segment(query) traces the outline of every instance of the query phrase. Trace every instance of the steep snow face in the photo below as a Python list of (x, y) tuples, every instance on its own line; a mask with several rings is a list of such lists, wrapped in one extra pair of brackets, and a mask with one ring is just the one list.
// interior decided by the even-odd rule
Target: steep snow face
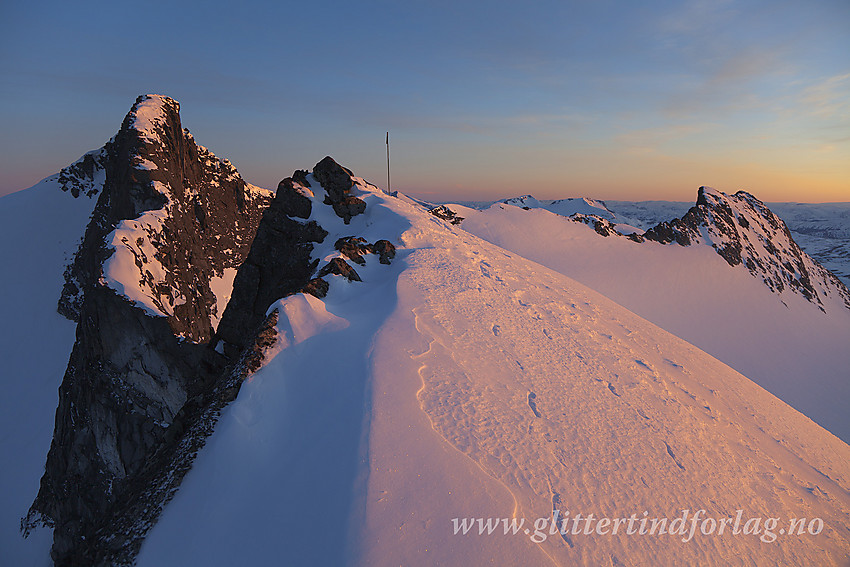
[(77, 247), (102, 186), (102, 171), (90, 158), (95, 152), (82, 157), (76, 164), (90, 163), (92, 176), (76, 175), (68, 168), (29, 189), (0, 198), (0, 262), (4, 272), (0, 283), (0, 353), (3, 394), (0, 398), (0, 452), (3, 463), (0, 473), (0, 554), (5, 565), (48, 565), (51, 534), (49, 529), (38, 530), (25, 540), (20, 535), (20, 523), (38, 490), (46, 453), (50, 445), (58, 389), (75, 339), (75, 325), (57, 313), (56, 305), (64, 284), (63, 269)]
[[(327, 218), (329, 235), (362, 234), (366, 239), (389, 238), (400, 252), (389, 268), (370, 255), (359, 269), (362, 284), (334, 276), (325, 300), (292, 296), (279, 303), (278, 333), (286, 337), (275, 357), (245, 384), (141, 550), (139, 566), (191, 562), (214, 566), (234, 564), (467, 565), (732, 564), (839, 564), (850, 549), (847, 516), (850, 511), (850, 447), (719, 361), (567, 277), (482, 240), (434, 216), (403, 196), (392, 198), (368, 186), (357, 187), (367, 209), (346, 225), (338, 218)], [(768, 544), (755, 535), (649, 535), (554, 534), (532, 540), (535, 520), (561, 514), (614, 518), (679, 518), (685, 509), (715, 518), (763, 517), (824, 519), (819, 536), (784, 536)], [(516, 535), (453, 534), (453, 518), (513, 518), (527, 522)], [(546, 212), (504, 207), (516, 214), (548, 215), (583, 231), (591, 229)], [(645, 248), (672, 249), (653, 242)]]
[(137, 219), (121, 221), (107, 238), (107, 247), (114, 252), (105, 262), (103, 268), (104, 284), (130, 300), (136, 305), (142, 308), (151, 316), (173, 316), (175, 303), (179, 305), (185, 303), (186, 299), (179, 290), (167, 284), (168, 272), (157, 257), (159, 248), (154, 244), (161, 242), (163, 235), (163, 223), (169, 214), (166, 209), (145, 212)]
[[(650, 241), (640, 243), (617, 236), (601, 237), (592, 228), (546, 211), (494, 206), (485, 211), (463, 210), (466, 217), (461, 227), (491, 242), (568, 275), (725, 362), (844, 439), (850, 441), (850, 420), (843, 402), (850, 394), (847, 370), (850, 366), (850, 353), (845, 345), (850, 334), (850, 313), (836, 291), (824, 298), (825, 313), (801, 295), (788, 290), (775, 294), (742, 265), (732, 267), (709, 245), (693, 246), (664, 245)], [(744, 242), (758, 243), (755, 233)]]

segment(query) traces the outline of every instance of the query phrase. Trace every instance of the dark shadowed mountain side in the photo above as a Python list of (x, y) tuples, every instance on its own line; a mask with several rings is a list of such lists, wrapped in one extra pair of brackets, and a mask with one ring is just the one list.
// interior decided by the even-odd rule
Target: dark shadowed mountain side
[[(65, 274), (66, 281), (58, 307), (60, 313), (78, 322), (76, 340), (60, 390), (54, 435), (38, 495), (24, 524), (27, 530), (40, 523), (54, 527), (53, 559), (57, 565), (108, 564), (131, 562), (145, 534), (182, 478), (224, 404), (235, 398), (241, 380), (260, 365), (263, 350), (275, 342), (276, 313), (265, 313), (273, 302), (308, 285), (319, 262), (311, 259), (312, 243), (321, 242), (327, 233), (316, 223), (299, 220), (310, 216), (311, 202), (298, 193), (301, 185), (287, 177), (276, 194), (246, 184), (231, 164), (198, 145), (181, 125), (178, 102), (164, 96), (139, 96), (114, 139), (59, 174), (61, 186), (75, 195), (97, 192), (96, 176), (105, 179), (82, 243)], [(343, 219), (363, 212), (366, 204), (350, 193), (351, 174), (328, 157), (316, 166), (316, 176), (329, 185), (326, 200)], [(229, 308), (230, 284), (220, 284), (229, 277), (234, 287)]]

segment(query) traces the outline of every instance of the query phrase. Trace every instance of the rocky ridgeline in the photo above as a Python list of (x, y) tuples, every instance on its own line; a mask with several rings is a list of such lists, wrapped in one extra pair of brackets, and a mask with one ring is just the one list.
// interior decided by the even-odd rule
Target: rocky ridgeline
[(786, 288), (802, 296), (822, 309), (824, 299), (835, 293), (850, 309), (850, 292), (839, 279), (800, 249), (784, 222), (763, 203), (752, 195), (743, 191), (730, 195), (705, 187), (700, 187), (695, 205), (683, 217), (659, 224), (643, 233), (643, 238), (665, 244), (674, 242), (683, 246), (699, 243), (710, 244), (730, 266), (744, 265), (754, 277), (760, 278), (771, 291), (782, 293)]
[[(323, 276), (344, 271), (340, 257), (331, 261), (339, 270), (320, 268), (311, 255), (315, 244), (323, 241), (328, 232), (310, 218), (313, 201), (304, 170), (281, 182), (276, 194), (247, 185), (230, 162), (216, 158), (181, 127), (178, 102), (158, 95), (139, 96), (116, 135), (102, 149), (92, 152), (57, 175), (63, 189), (77, 195), (100, 195), (79, 249), (66, 271), (58, 311), (78, 323), (76, 341), (60, 388), (54, 433), (38, 495), (22, 525), (25, 534), (40, 523), (54, 528), (51, 555), (56, 565), (106, 565), (131, 564), (146, 534), (188, 470), (195, 455), (213, 429), (221, 408), (236, 397), (243, 379), (261, 366), (265, 350), (276, 342), (277, 312), (266, 313), (277, 299), (302, 291), (323, 297), (329, 286)], [(352, 173), (327, 157), (312, 172), (326, 193), (324, 200), (345, 223), (365, 211), (366, 203), (352, 194)], [(229, 268), (237, 269), (230, 301), (221, 315), (210, 282)], [(387, 264), (394, 254), (392, 244), (383, 240), (369, 246), (352, 236), (364, 253), (375, 253)], [(117, 257), (125, 260), (120, 271), (111, 270)], [(352, 247), (342, 252), (355, 261)]]
[[(587, 225), (600, 235), (627, 238), (638, 243), (648, 241), (685, 246), (700, 244), (709, 245), (731, 266), (743, 265), (755, 277), (761, 280), (772, 292), (781, 293), (786, 290), (800, 295), (824, 311), (824, 299), (834, 296), (850, 309), (850, 292), (840, 280), (803, 251), (794, 240), (785, 223), (757, 198), (743, 191), (728, 195), (708, 187), (699, 187), (696, 204), (682, 217), (660, 223), (642, 233), (620, 226), (599, 214), (578, 212), (568, 215), (569, 220)], [(501, 201), (525, 209), (541, 208), (541, 203), (529, 195)], [(588, 204), (597, 207), (604, 214), (610, 212), (601, 201), (584, 200)], [(554, 205), (568, 201), (556, 201), (547, 207), (552, 213), (557, 211)], [(437, 216), (446, 218), (441, 210)]]

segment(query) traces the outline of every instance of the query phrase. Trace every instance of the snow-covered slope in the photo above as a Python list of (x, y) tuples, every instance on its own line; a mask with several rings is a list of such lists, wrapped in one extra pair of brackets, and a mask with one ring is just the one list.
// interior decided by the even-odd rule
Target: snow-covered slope
[[(3, 276), (0, 280), (0, 355), (3, 392), (0, 403), (0, 498), (0, 564), (13, 566), (45, 565), (49, 562), (50, 532), (45, 530), (34, 533), (26, 541), (20, 536), (20, 524), (39, 488), (39, 479), (44, 469), (44, 457), (50, 445), (59, 387), (75, 338), (75, 325), (57, 313), (57, 305), (64, 283), (63, 270), (77, 248), (103, 183), (102, 171), (89, 153), (75, 164), (29, 189), (0, 198), (0, 263), (3, 267)], [(84, 163), (89, 164), (95, 180), (74, 176), (74, 165), (81, 168)]]
[[(280, 340), (276, 356), (246, 383), (143, 547), (138, 564), (473, 565), (842, 564), (850, 551), (850, 477), (850, 447), (724, 364), (570, 278), (489, 243), (429, 214), (412, 200), (387, 196), (361, 182), (356, 189), (368, 207), (348, 225), (329, 215), (321, 224), (332, 234), (391, 239), (400, 252), (390, 267), (368, 256), (357, 283), (334, 276), (324, 301), (296, 294), (278, 303)], [(774, 542), (767, 534), (684, 535), (600, 535), (535, 533), (534, 520), (552, 517), (553, 509), (574, 516), (681, 518), (684, 508), (714, 518), (778, 517)], [(516, 535), (453, 534), (453, 518), (522, 518), (527, 522)], [(787, 519), (820, 517), (825, 525), (820, 535), (778, 536)], [(505, 207), (546, 219), (551, 213)]]
[[(788, 256), (788, 261), (817, 273), (808, 257), (784, 252), (777, 256), (768, 252), (771, 245), (774, 251), (792, 249), (786, 234), (778, 230), (774, 239), (753, 219), (747, 221), (754, 230), (742, 238), (741, 255), (750, 254), (760, 277), (754, 277), (742, 262), (734, 267), (711, 246), (716, 239), (722, 249), (728, 239), (696, 226), (692, 231), (693, 245), (686, 247), (649, 241), (639, 242), (616, 236), (602, 237), (588, 226), (543, 210), (525, 210), (515, 207), (495, 205), (484, 211), (462, 210), (464, 229), (503, 247), (564, 273), (722, 360), (847, 441), (850, 437), (850, 423), (845, 402), (850, 396), (850, 352), (846, 347), (850, 333), (850, 310), (834, 284), (828, 294), (817, 291), (830, 282), (811, 276), (812, 288), (824, 304), (809, 300), (787, 284), (781, 292), (771, 291), (761, 270), (769, 271), (780, 257)], [(800, 266), (793, 270), (771, 271), (771, 279), (800, 276)]]

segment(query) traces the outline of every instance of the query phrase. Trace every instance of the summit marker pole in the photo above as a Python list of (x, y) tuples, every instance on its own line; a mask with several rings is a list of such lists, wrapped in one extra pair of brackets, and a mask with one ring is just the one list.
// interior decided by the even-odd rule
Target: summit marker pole
[(389, 131), (386, 134), (387, 158), (387, 194), (391, 194), (390, 175), (390, 158), (389, 135)]

